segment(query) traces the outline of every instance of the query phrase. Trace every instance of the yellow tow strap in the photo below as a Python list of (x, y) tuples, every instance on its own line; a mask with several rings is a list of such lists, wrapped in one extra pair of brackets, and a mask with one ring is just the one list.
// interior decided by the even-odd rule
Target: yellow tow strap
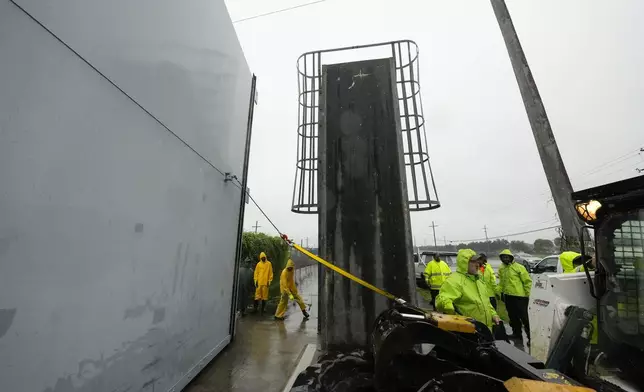
[(389, 299), (400, 303), (404, 303), (405, 301), (397, 297), (392, 294), (381, 289), (357, 277), (346, 271), (323, 259), (308, 251), (295, 243), (289, 241), (285, 238), (289, 243), (293, 247), (297, 250), (305, 255), (330, 269), (355, 282)]

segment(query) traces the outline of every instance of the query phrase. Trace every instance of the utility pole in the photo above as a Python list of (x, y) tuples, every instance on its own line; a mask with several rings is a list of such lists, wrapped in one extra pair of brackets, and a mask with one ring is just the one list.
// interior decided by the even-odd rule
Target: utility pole
[(437, 246), (436, 235), (435, 228), (438, 227), (435, 223), (436, 222), (432, 221), (432, 225), (429, 227), (431, 227), (433, 232), (434, 247), (436, 250)]
[(510, 58), (534, 137), (541, 160), (563, 230), (565, 236), (572, 240), (578, 238), (581, 222), (577, 216), (570, 198), (572, 187), (555, 140), (543, 103), (519, 40), (508, 10), (504, 0), (491, 0), (491, 4), (495, 14)]
[(306, 237), (306, 247), (308, 250), (309, 246), (309, 239), (310, 238)]
[(255, 222), (257, 223), (253, 226), (251, 227), (254, 227), (255, 231), (255, 233), (257, 233), (257, 229), (261, 227), (261, 226), (258, 225), (258, 221)]
[(444, 246), (447, 246), (447, 243), (446, 236), (444, 236)]
[(488, 254), (491, 252), (490, 248), (490, 244), (488, 236), (487, 227), (488, 226), (484, 225), (483, 229), (485, 233), (486, 242), (487, 246), (487, 250)]

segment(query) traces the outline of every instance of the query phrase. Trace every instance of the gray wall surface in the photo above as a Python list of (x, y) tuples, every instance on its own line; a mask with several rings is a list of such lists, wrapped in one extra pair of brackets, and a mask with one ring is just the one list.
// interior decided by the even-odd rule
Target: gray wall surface
[(0, 1), (0, 391), (74, 392), (178, 391), (230, 341), (229, 327), (237, 229), (241, 192), (211, 166), (241, 176), (247, 127), (251, 76), (223, 1), (115, 0)]

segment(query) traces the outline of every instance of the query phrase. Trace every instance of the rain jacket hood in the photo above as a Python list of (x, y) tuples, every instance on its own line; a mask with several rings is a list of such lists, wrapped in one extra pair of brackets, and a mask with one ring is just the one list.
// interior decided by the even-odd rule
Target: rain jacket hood
[(575, 258), (580, 257), (582, 254), (575, 252), (571, 251), (567, 251), (560, 254), (559, 259), (564, 273), (570, 273), (581, 272), (585, 271), (584, 265), (575, 266), (573, 262)]
[(471, 258), (477, 254), (476, 252), (470, 249), (462, 249), (458, 251), (456, 263), (457, 265), (457, 272), (459, 273), (468, 275), (468, 265)]
[[(272, 263), (269, 261), (264, 252), (261, 252), (259, 256), (259, 261), (255, 267), (254, 275), (255, 285), (258, 286), (268, 286), (273, 279), (273, 272)], [(266, 258), (265, 262), (261, 261), (262, 257)]]
[(450, 275), (441, 287), (440, 292), (436, 300), (436, 307), (439, 312), (450, 314), (458, 313), (465, 316), (473, 318), (485, 324), (491, 329), (493, 325), (493, 317), (497, 315), (490, 302), (486, 286), (481, 279), (478, 279), (479, 275), (472, 275), (467, 273), (469, 260), (478, 253), (470, 249), (463, 249), (458, 251), (457, 260), (457, 273)]
[(505, 249), (499, 254), (499, 258), (502, 255), (508, 255), (512, 257), (512, 261), (514, 261), (514, 259), (515, 259), (513, 254), (512, 253), (509, 249)]
[(424, 271), (425, 280), (431, 290), (439, 290), (441, 286), (452, 272), (450, 266), (442, 260), (435, 261), (437, 260), (432, 259), (432, 260), (428, 262)]
[[(285, 293), (293, 295), (294, 294), (298, 294), (298, 291), (294, 281), (294, 273), (295, 265), (293, 261), (289, 259), (285, 267), (282, 271), (280, 277), (280, 289), (281, 293)], [(286, 268), (293, 267), (293, 270), (290, 271)]]

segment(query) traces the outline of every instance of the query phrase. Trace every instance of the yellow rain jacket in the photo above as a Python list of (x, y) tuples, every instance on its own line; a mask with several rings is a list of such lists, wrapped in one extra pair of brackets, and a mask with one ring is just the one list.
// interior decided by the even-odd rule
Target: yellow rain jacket
[(584, 272), (586, 268), (582, 265), (575, 267), (572, 261), (577, 257), (581, 256), (581, 254), (576, 252), (571, 251), (567, 251), (560, 254), (559, 259), (564, 273), (569, 273)]
[[(499, 282), (497, 292), (500, 294), (523, 297), (529, 297), (531, 292), (532, 280), (524, 266), (513, 261), (508, 265), (502, 264), (499, 270)], [(505, 249), (499, 255), (511, 255), (514, 261), (514, 257), (509, 249)]]
[(470, 249), (462, 249), (458, 251), (457, 260), (457, 271), (449, 276), (442, 286), (439, 294), (436, 300), (437, 311), (448, 314), (455, 314), (457, 309), (461, 315), (473, 318), (485, 324), (491, 329), (494, 323), (492, 318), (497, 315), (490, 302), (486, 287), (478, 273), (475, 275), (468, 274), (468, 263), (472, 256), (476, 255), (476, 252)]
[[(294, 277), (295, 265), (293, 261), (289, 259), (286, 266), (282, 271), (280, 277), (280, 290), (281, 294), (280, 301), (276, 310), (275, 317), (278, 319), (282, 319), (285, 317), (289, 299), (296, 301), (307, 319), (309, 315), (305, 312), (306, 306), (301, 296), (299, 295), (297, 287), (295, 284)], [(289, 267), (293, 267), (291, 271), (288, 270)]]
[(484, 270), (481, 275), (481, 279), (485, 285), (487, 290), (488, 297), (495, 297), (497, 290), (497, 282), (495, 273), (492, 267), (489, 262), (485, 264)]
[[(285, 268), (282, 270), (280, 278), (280, 291), (282, 294), (297, 295), (298, 291), (294, 279), (294, 270), (295, 266), (293, 260), (289, 259)], [(289, 266), (290, 267), (294, 268), (290, 271), (288, 270)]]
[(431, 290), (439, 290), (442, 285), (447, 278), (452, 272), (448, 264), (442, 260), (436, 261), (433, 258), (427, 265), (424, 272), (425, 279), (427, 283)]
[(266, 261), (261, 261), (262, 257), (266, 258), (266, 254), (262, 251), (259, 256), (259, 261), (255, 267), (254, 276), (255, 286), (269, 286), (273, 279), (273, 270), (271, 262), (266, 259)]

